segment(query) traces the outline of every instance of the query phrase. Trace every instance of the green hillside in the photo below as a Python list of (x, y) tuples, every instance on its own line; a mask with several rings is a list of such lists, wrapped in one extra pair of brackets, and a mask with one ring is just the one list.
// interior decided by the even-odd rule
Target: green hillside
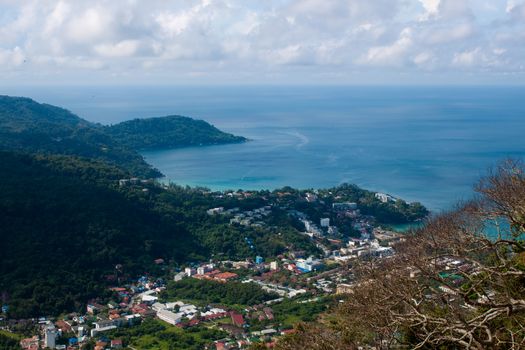
[(9, 150), (24, 151), (34, 153), (71, 155), (102, 160), (127, 170), (137, 176), (146, 177), (157, 177), (162, 175), (143, 160), (141, 155), (134, 150), (116, 141), (106, 133), (104, 127), (84, 120), (64, 109), (46, 104), (41, 104), (27, 98), (0, 96), (0, 150)]
[(197, 251), (196, 245), (177, 216), (166, 217), (157, 212), (136, 193), (119, 191), (111, 187), (112, 179), (123, 176), (122, 171), (97, 162), (61, 157), (42, 157), (38, 159), (25, 155), (0, 152), (0, 244), (2, 251), (0, 255), (0, 291), (8, 294), (13, 314), (20, 316), (51, 314), (78, 309), (87, 299), (96, 295), (103, 295), (104, 275), (112, 272), (115, 264), (123, 264), (126, 273), (141, 273), (151, 265), (153, 259), (160, 256), (183, 260), (188, 252)]
[[(106, 276), (113, 273), (116, 265), (121, 264), (125, 275), (132, 277), (148, 272), (162, 273), (154, 263), (154, 259), (161, 258), (174, 264), (208, 259), (217, 253), (224, 258), (241, 259), (257, 255), (274, 256), (283, 252), (290, 246), (316, 253), (316, 247), (291, 227), (283, 227), (281, 236), (267, 230), (238, 228), (228, 224), (228, 218), (207, 216), (206, 209), (219, 205), (253, 208), (260, 205), (258, 198), (242, 201), (232, 198), (216, 199), (202, 190), (173, 186), (167, 189), (150, 182), (120, 187), (118, 179), (129, 177), (129, 173), (103, 162), (67, 156), (31, 155), (0, 151), (0, 288), (0, 295), (7, 294), (12, 317), (55, 315), (65, 311), (79, 310), (91, 297), (108, 295)], [(253, 251), (244, 241), (244, 237), (250, 237), (256, 247)]]
[(116, 140), (134, 149), (157, 149), (220, 144), (245, 142), (246, 138), (226, 133), (221, 131), (212, 125), (202, 120), (196, 120), (191, 118), (179, 116), (157, 117), (159, 118), (136, 119), (127, 121), (111, 126), (106, 129)]

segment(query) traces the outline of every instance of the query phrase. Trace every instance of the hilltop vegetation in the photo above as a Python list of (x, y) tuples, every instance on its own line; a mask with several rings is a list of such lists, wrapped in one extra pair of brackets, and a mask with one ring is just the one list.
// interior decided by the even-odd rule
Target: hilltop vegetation
[[(123, 170), (98, 161), (62, 156), (33, 156), (0, 151), (0, 245), (2, 249), (0, 256), (0, 295), (4, 292), (8, 295), (11, 317), (21, 317), (58, 314), (62, 312), (82, 309), (85, 302), (92, 297), (107, 295), (105, 276), (114, 274), (115, 264), (122, 264), (125, 275), (132, 276), (157, 269), (152, 260), (160, 257), (175, 263), (208, 259), (216, 250), (219, 241), (223, 257), (237, 259), (263, 254), (268, 257), (276, 251), (272, 247), (275, 241), (281, 252), (299, 242), (312, 251), (316, 251), (315, 247), (296, 231), (291, 230), (287, 235), (277, 236), (268, 231), (235, 228), (225, 223), (225, 219), (210, 217), (205, 211), (218, 202), (200, 190), (173, 186), (166, 190), (151, 183), (120, 188), (117, 179), (127, 176)], [(242, 240), (247, 236), (253, 237), (257, 250), (250, 249)], [(232, 205), (238, 204), (236, 200), (228, 199)]]
[(116, 141), (108, 134), (102, 126), (84, 120), (64, 109), (46, 104), (41, 104), (27, 98), (0, 96), (0, 150), (7, 150), (24, 151), (30, 153), (71, 155), (103, 161), (131, 172), (136, 176), (149, 177), (160, 177), (160, 173), (145, 162), (141, 155), (134, 150)]
[(67, 163), (75, 170), (69, 171), (61, 166), (65, 158), (46, 158), (36, 159), (29, 156), (0, 152), (0, 221), (2, 225), (0, 239), (2, 250), (0, 257), (0, 291), (7, 293), (13, 316), (52, 314), (79, 309), (82, 303), (97, 295), (104, 295), (104, 274), (113, 272), (115, 264), (122, 264), (128, 273), (139, 273), (150, 264), (154, 256), (167, 256), (183, 260), (186, 252), (198, 250), (178, 216), (166, 217), (157, 212), (137, 194), (120, 192), (110, 187), (110, 174), (118, 178), (121, 170), (98, 163), (69, 158)]
[(245, 138), (225, 133), (204, 121), (178, 116), (132, 120), (111, 126), (104, 126), (87, 121), (62, 108), (46, 104), (40, 104), (28, 98), (0, 96), (0, 150), (12, 150), (55, 155), (59, 154), (94, 159), (106, 162), (129, 172), (135, 176), (146, 178), (161, 177), (161, 173), (147, 164), (137, 150), (157, 148), (167, 148), (245, 142)]
[(131, 148), (136, 149), (162, 149), (183, 147), (245, 142), (246, 138), (226, 133), (221, 131), (212, 125), (204, 121), (181, 116), (167, 116), (158, 118), (138, 119), (123, 122), (106, 128), (108, 132), (114, 139)]

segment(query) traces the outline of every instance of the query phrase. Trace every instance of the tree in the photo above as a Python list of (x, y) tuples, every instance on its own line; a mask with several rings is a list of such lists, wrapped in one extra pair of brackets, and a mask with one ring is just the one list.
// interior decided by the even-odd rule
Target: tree
[[(403, 345), (415, 348), (517, 349), (525, 346), (525, 173), (522, 163), (508, 161), (502, 164), (476, 186), (480, 198), (464, 204), (456, 210), (429, 219), (424, 228), (415, 231), (402, 242), (395, 246), (396, 254), (391, 258), (365, 262), (357, 266), (354, 271), (357, 281), (352, 292), (337, 311), (337, 315), (331, 323), (307, 333), (310, 343), (326, 343), (327, 334), (350, 348), (365, 345), (387, 348)], [(281, 350), (290, 348), (285, 346), (291, 339), (287, 339), (280, 346)], [(306, 335), (295, 337), (304, 341)]]

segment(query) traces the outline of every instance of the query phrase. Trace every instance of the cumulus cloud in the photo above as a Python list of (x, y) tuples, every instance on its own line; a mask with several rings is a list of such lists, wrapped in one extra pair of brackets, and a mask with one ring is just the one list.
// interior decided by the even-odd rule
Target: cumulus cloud
[(370, 48), (365, 56), (357, 61), (361, 63), (376, 65), (401, 65), (408, 52), (413, 44), (412, 36), (412, 32), (410, 28), (406, 28), (402, 30), (398, 39), (390, 45), (378, 46)]
[(61, 68), (88, 72), (94, 70), (121, 74), (160, 71), (164, 77), (175, 77), (184, 74), (201, 77), (212, 76), (217, 73), (234, 76), (253, 76), (279, 73), (283, 76), (301, 66), (302, 73), (337, 75), (358, 71), (365, 73), (383, 69), (417, 75), (419, 71), (460, 71), (500, 73), (504, 74), (522, 72), (525, 42), (525, 0), (280, 0), (190, 0), (177, 2), (124, 0), (62, 1), (45, 0), (9, 1), (0, 1), (0, 72), (56, 71)]

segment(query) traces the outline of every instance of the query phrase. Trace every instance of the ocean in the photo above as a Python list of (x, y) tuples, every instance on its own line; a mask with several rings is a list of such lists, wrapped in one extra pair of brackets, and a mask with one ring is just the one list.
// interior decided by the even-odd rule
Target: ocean
[(474, 196), (473, 186), (489, 169), (505, 158), (522, 158), (525, 154), (525, 89), (521, 87), (348, 87), (262, 86), (224, 87), (96, 87), (36, 87), (0, 88), (2, 94), (21, 95), (64, 107), (88, 120), (104, 124), (113, 124), (127, 119), (178, 114), (206, 120), (221, 129), (251, 139), (248, 143), (144, 152), (146, 160), (163, 172), (170, 181), (183, 185), (204, 186), (214, 189), (273, 189), (289, 185), (298, 188), (327, 188), (347, 182), (375, 191), (385, 192), (409, 201), (419, 201), (434, 211), (449, 210), (458, 202)]

